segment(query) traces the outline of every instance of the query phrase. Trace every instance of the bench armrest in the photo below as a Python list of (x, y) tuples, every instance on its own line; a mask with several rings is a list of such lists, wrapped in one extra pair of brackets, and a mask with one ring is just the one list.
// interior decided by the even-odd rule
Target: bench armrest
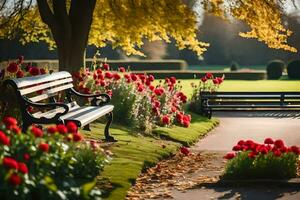
[[(70, 90), (72, 94), (73, 94), (80, 97), (85, 98), (93, 98), (91, 102), (91, 105), (94, 106), (102, 106), (102, 105), (110, 102), (111, 98), (108, 94), (104, 93), (96, 94), (85, 94), (77, 92), (74, 88), (71, 88)], [(102, 98), (104, 97), (105, 99)]]

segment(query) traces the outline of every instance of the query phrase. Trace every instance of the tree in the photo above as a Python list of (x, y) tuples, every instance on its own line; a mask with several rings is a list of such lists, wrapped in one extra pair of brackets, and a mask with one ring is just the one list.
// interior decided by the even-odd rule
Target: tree
[(188, 48), (200, 55), (205, 51), (208, 44), (197, 40), (197, 21), (196, 10), (201, 6), (208, 12), (228, 20), (233, 17), (247, 23), (251, 30), (246, 33), (239, 33), (243, 37), (255, 38), (264, 42), (270, 47), (292, 51), (297, 50), (287, 44), (287, 39), (291, 32), (282, 25), (281, 17), (285, 0), (197, 0), (83, 0), (35, 0), (17, 0), (13, 2), (6, 0), (0, 0), (0, 38), (13, 38), (18, 37), (22, 43), (44, 41), (52, 48), (57, 46), (60, 70), (76, 71), (84, 65), (84, 54), (87, 43), (102, 47), (109, 43), (114, 47), (119, 47), (128, 54), (144, 55), (140, 49), (145, 38), (150, 41), (163, 40), (170, 43), (170, 38), (174, 38), (179, 49)]

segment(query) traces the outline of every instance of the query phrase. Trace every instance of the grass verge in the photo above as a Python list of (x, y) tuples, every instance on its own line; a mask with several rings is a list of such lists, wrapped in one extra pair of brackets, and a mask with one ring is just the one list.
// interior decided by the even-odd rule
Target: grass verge
[[(155, 163), (164, 158), (168, 157), (177, 151), (177, 150), (182, 144), (186, 145), (191, 144), (210, 130), (219, 122), (216, 119), (208, 120), (197, 115), (193, 114), (191, 126), (188, 128), (177, 127), (175, 126), (171, 128), (159, 128), (155, 130), (155, 133), (163, 137), (164, 139), (157, 137), (147, 137), (136, 134), (121, 126), (112, 126), (111, 131), (112, 135), (118, 139), (118, 142), (109, 146), (109, 150), (114, 154), (111, 162), (105, 166), (101, 176), (103, 178), (109, 179), (112, 185), (112, 188), (104, 194), (104, 199), (109, 199), (113, 200), (118, 199), (124, 199), (128, 190), (132, 185), (139, 174), (145, 169), (151, 166), (155, 165)], [(99, 123), (95, 123), (91, 125), (92, 132), (82, 131), (87, 139), (96, 139), (103, 138), (104, 125)]]

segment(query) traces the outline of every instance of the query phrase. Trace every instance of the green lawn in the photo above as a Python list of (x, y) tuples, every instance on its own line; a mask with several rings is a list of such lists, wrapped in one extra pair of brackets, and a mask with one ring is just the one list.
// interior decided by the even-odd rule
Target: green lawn
[[(108, 147), (113, 152), (112, 161), (106, 165), (102, 174), (102, 178), (109, 179), (113, 186), (113, 188), (104, 194), (104, 198), (113, 200), (120, 199), (124, 199), (128, 190), (142, 170), (153, 165), (162, 158), (167, 157), (176, 152), (179, 147), (183, 144), (191, 144), (204, 135), (215, 126), (219, 123), (217, 119), (209, 120), (193, 113), (191, 126), (189, 128), (177, 127), (175, 126), (171, 128), (159, 128), (155, 130), (155, 137), (145, 137), (132, 132), (124, 127), (115, 125), (111, 130), (112, 135), (118, 139), (118, 142)], [(103, 138), (103, 133), (104, 125), (97, 123), (91, 125), (92, 132), (82, 131), (87, 139), (96, 139)]]
[[(259, 80), (255, 81), (241, 80), (225, 80), (222, 84), (219, 89), (219, 91), (300, 91), (300, 80)], [(181, 80), (181, 85), (183, 86), (183, 90), (189, 97), (192, 93), (192, 89), (190, 85), (193, 82), (198, 84), (198, 80), (194, 80), (190, 79), (192, 80)]]

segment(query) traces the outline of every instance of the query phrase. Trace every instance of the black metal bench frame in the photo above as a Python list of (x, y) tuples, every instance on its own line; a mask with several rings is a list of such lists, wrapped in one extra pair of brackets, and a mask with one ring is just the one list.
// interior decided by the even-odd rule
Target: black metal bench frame
[[(109, 95), (105, 93), (97, 94), (83, 94), (78, 92), (73, 88), (72, 77), (68, 72), (56, 72), (51, 74), (17, 79), (10, 79), (5, 81), (3, 85), (12, 86), (16, 94), (17, 100), (20, 105), (22, 120), (22, 131), (26, 132), (29, 126), (33, 124), (65, 124), (69, 121), (72, 121), (76, 123), (78, 127), (81, 127), (85, 130), (90, 130), (89, 124), (83, 124), (78, 120), (70, 118), (71, 119), (61, 119), (70, 112), (72, 108), (80, 109), (81, 108), (73, 98), (75, 96), (82, 98), (93, 99), (90, 101), (91, 105), (85, 107), (94, 108), (98, 108), (106, 105), (111, 107), (102, 115), (98, 117), (106, 116), (107, 120), (104, 132), (105, 140), (111, 142), (117, 141), (110, 135), (109, 130), (111, 124), (113, 120), (113, 111), (112, 113), (113, 106), (108, 104), (111, 99)], [(37, 109), (52, 109), (53, 113), (51, 117), (45, 117), (43, 112), (31, 113), (27, 109), (31, 106)], [(64, 92), (67, 102), (62, 103), (57, 101), (56, 97), (59, 92)], [(36, 94), (38, 88), (44, 88), (45, 92), (41, 94)], [(29, 93), (31, 96), (27, 97)], [(86, 111), (85, 114), (89, 114)], [(76, 115), (74, 116), (81, 117)]]
[(209, 118), (211, 118), (213, 111), (228, 111), (247, 110), (251, 110), (276, 111), (295, 111), (300, 109), (300, 92), (212, 92), (214, 93), (206, 92), (200, 92), (201, 106), (201, 110), (203, 114)]

